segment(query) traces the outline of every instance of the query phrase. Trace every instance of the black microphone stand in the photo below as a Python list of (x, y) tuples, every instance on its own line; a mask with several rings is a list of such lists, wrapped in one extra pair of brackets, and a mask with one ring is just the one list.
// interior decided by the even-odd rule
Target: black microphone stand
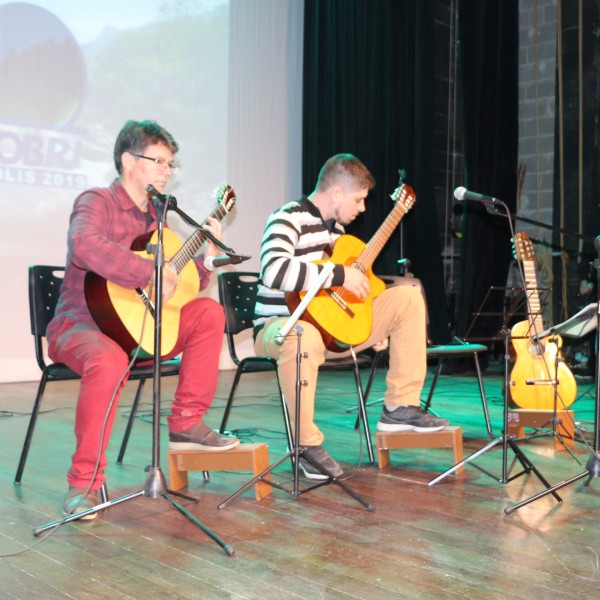
[[(194, 502), (199, 502), (196, 498), (168, 489), (164, 475), (160, 466), (160, 415), (161, 393), (162, 299), (164, 256), (163, 233), (167, 212), (174, 199), (169, 196), (164, 196), (152, 188), (149, 192), (156, 192), (153, 196), (153, 202), (156, 210), (157, 220), (157, 240), (155, 245), (148, 245), (147, 252), (155, 255), (155, 305), (153, 371), (153, 426), (152, 449), (152, 464), (146, 468), (148, 474), (142, 489), (112, 500), (108, 500), (88, 509), (68, 515), (60, 519), (34, 529), (33, 533), (36, 537), (43, 532), (60, 524), (76, 520), (82, 517), (141, 496), (152, 498), (162, 497), (221, 546), (228, 556), (234, 556), (234, 550), (186, 509), (170, 496), (174, 496)], [(205, 234), (210, 233), (203, 230)]]
[[(549, 488), (548, 489), (514, 505), (505, 509), (504, 513), (509, 514), (522, 507), (544, 496), (581, 479), (587, 477), (585, 485), (588, 486), (592, 478), (600, 476), (600, 366), (599, 354), (600, 349), (600, 337), (597, 330), (596, 334), (596, 380), (595, 382), (594, 445), (589, 457), (584, 471)], [(598, 325), (600, 317), (600, 235), (594, 239), (594, 244), (598, 257), (594, 262), (597, 276), (597, 297), (596, 320), (596, 329), (598, 329)]]
[[(500, 477), (496, 477), (485, 469), (474, 463), (475, 467), (501, 483), (505, 484), (524, 474), (534, 473), (537, 477), (546, 487), (550, 492), (550, 484), (517, 444), (513, 437), (507, 434), (508, 428), (508, 399), (510, 383), (509, 378), (509, 343), (510, 331), (504, 327), (502, 333), (504, 340), (504, 399), (503, 414), (504, 418), (502, 434), (452, 467), (430, 481), (427, 485), (432, 486), (450, 474), (456, 471), (487, 451), (501, 444), (502, 448), (502, 469)], [(489, 213), (507, 217), (512, 238), (516, 238), (513, 223), (510, 212), (506, 204), (499, 199), (482, 197), (476, 201), (483, 201)], [(524, 469), (513, 476), (508, 476), (517, 459)], [(524, 291), (527, 291), (526, 280), (522, 265), (517, 261)], [(510, 470), (507, 466), (508, 453), (509, 446), (515, 455)], [(558, 502), (562, 501), (559, 495), (553, 491), (553, 495)], [(497, 212), (499, 208), (504, 208), (504, 213)]]

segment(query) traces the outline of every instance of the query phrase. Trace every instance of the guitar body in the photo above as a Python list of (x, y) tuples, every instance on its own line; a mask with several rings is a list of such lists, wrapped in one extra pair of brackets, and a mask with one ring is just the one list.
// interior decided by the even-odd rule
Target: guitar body
[[(335, 352), (341, 352), (349, 347), (363, 343), (371, 333), (373, 319), (372, 312), (372, 300), (385, 290), (385, 283), (373, 274), (371, 267), (364, 274), (369, 278), (370, 288), (369, 296), (363, 301), (343, 287), (336, 287), (320, 290), (310, 302), (302, 318), (310, 322), (320, 330), (327, 348)], [(356, 262), (366, 245), (356, 237), (346, 234), (336, 240), (332, 256), (328, 259), (314, 262), (321, 264), (328, 262), (348, 266)], [(286, 301), (292, 313), (302, 300), (306, 292), (286, 294)]]
[(560, 356), (560, 349), (562, 345), (562, 339), (557, 335), (543, 339), (538, 344), (530, 339), (530, 324), (527, 320), (515, 324), (511, 331), (512, 341), (516, 354), (516, 361), (511, 373), (510, 382), (510, 395), (515, 404), (521, 408), (545, 410), (554, 410), (555, 404), (555, 389), (551, 382), (557, 380), (556, 408), (560, 410), (568, 408), (575, 401), (577, 390), (577, 383), (572, 373), (566, 364), (561, 361), (556, 364), (556, 358)]
[[(320, 331), (326, 348), (335, 352), (342, 352), (350, 346), (358, 345), (366, 341), (371, 333), (373, 320), (372, 311), (372, 300), (386, 289), (385, 283), (373, 274), (372, 266), (379, 253), (400, 221), (417, 199), (411, 187), (403, 183), (404, 172), (400, 170), (400, 184), (390, 196), (394, 202), (394, 207), (367, 245), (352, 235), (345, 234), (339, 237), (334, 246), (332, 256), (327, 259), (316, 261), (316, 265), (331, 261), (335, 264), (356, 268), (368, 277), (371, 291), (365, 300), (360, 299), (342, 286), (321, 290), (312, 298), (301, 318), (315, 325)], [(286, 302), (291, 313), (297, 308), (307, 292), (286, 293)]]
[[(99, 276), (95, 273), (87, 272), (85, 280), (85, 294), (88, 307), (100, 330), (114, 340), (130, 355), (138, 347), (138, 341), (142, 351), (149, 356), (154, 355), (154, 319), (149, 311), (144, 322), (146, 304), (137, 290), (124, 288)], [(161, 356), (167, 355), (174, 349), (178, 335), (181, 308), (198, 294), (200, 285), (199, 275), (194, 262), (188, 262), (178, 274), (179, 281), (174, 295), (168, 301), (163, 303), (161, 335)], [(157, 231), (137, 237), (130, 249), (144, 258), (152, 259), (154, 257), (146, 251), (147, 244), (157, 244)], [(169, 229), (163, 229), (165, 261), (176, 254), (183, 245), (177, 235)]]
[[(93, 272), (87, 272), (84, 284), (85, 298), (92, 317), (102, 332), (115, 341), (131, 356), (139, 345), (140, 349), (139, 358), (154, 356), (154, 346), (155, 312), (153, 298), (148, 298), (147, 291), (140, 288), (128, 289), (107, 280)], [(174, 349), (178, 336), (181, 310), (184, 305), (198, 295), (200, 284), (200, 277), (192, 258), (207, 239), (205, 232), (201, 226), (183, 244), (176, 234), (167, 228), (163, 228), (164, 261), (178, 274), (178, 284), (173, 296), (162, 305), (161, 336), (161, 358), (167, 355)], [(225, 184), (218, 189), (218, 205), (209, 216), (221, 221), (235, 205), (236, 197), (233, 188)], [(130, 249), (141, 257), (152, 260), (154, 256), (147, 252), (148, 244), (157, 245), (158, 231), (143, 234), (134, 240)]]

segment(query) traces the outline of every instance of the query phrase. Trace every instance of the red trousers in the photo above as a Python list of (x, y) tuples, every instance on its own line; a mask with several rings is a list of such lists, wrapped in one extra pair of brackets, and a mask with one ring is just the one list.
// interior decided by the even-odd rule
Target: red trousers
[[(61, 332), (55, 336), (49, 346), (49, 355), (55, 362), (62, 362), (82, 377), (75, 415), (76, 447), (67, 476), (69, 484), (76, 487), (87, 487), (93, 478), (92, 490), (99, 489), (105, 481), (104, 470), (107, 464), (105, 450), (108, 445), (121, 389), (127, 381), (128, 373), (123, 377), (129, 362), (128, 356), (117, 344), (94, 327), (86, 324), (71, 324), (67, 322)], [(221, 304), (209, 298), (197, 298), (185, 305), (181, 312), (179, 335), (176, 345), (169, 358), (182, 354), (179, 378), (168, 422), (170, 431), (185, 431), (200, 421), (212, 404), (217, 384), (219, 359), (224, 329), (224, 313)]]

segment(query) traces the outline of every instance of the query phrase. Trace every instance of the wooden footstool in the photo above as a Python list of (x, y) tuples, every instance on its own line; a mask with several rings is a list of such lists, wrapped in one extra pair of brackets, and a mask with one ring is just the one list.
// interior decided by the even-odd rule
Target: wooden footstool
[[(454, 464), (461, 462), (464, 456), (463, 449), (462, 429), (458, 426), (450, 426), (438, 432), (426, 433), (410, 432), (376, 432), (376, 440), (379, 468), (387, 467), (390, 463), (389, 451), (397, 449), (422, 448), (452, 448), (454, 453)], [(455, 472), (458, 473), (464, 469), (462, 467)]]
[[(508, 411), (508, 421), (507, 434), (520, 438), (526, 437), (525, 432), (525, 427), (536, 428), (547, 428), (552, 429), (552, 420), (554, 417), (554, 411), (550, 410), (532, 409), (515, 409)], [(565, 448), (561, 442), (561, 437), (566, 447), (574, 448), (574, 412), (571, 410), (556, 410), (556, 417), (559, 422), (557, 423), (556, 430), (560, 437), (555, 437), (554, 450), (564, 450)]]
[[(254, 443), (252, 444), (241, 444), (235, 448), (225, 451), (179, 450), (169, 450), (167, 454), (168, 458), (170, 489), (176, 491), (188, 485), (188, 471), (213, 471), (236, 470), (250, 470), (255, 477), (269, 467), (268, 445), (264, 443)], [(272, 492), (272, 486), (264, 481), (258, 481), (255, 485), (255, 496), (258, 501)]]

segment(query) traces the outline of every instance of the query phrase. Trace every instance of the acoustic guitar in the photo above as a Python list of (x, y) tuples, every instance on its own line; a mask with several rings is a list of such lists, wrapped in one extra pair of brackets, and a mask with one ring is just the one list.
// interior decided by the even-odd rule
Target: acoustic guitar
[[(122, 287), (90, 271), (86, 274), (84, 285), (86, 301), (91, 314), (101, 331), (115, 341), (130, 355), (140, 346), (140, 356), (154, 356), (154, 304), (146, 288), (129, 289)], [(200, 284), (199, 275), (196, 266), (191, 260), (208, 237), (200, 230), (195, 231), (184, 244), (173, 231), (165, 228), (163, 234), (165, 262), (175, 269), (178, 275), (178, 284), (173, 296), (163, 304), (161, 326), (161, 356), (167, 356), (175, 346), (178, 337), (180, 314), (182, 307), (198, 295)], [(220, 221), (234, 208), (236, 198), (232, 188), (227, 185), (219, 189), (217, 206), (210, 216)], [(142, 235), (135, 239), (130, 249), (144, 258), (154, 259), (147, 251), (148, 244), (156, 244), (158, 233), (154, 231)]]
[[(336, 286), (319, 291), (309, 303), (302, 318), (316, 326), (320, 331), (326, 347), (333, 352), (342, 352), (350, 346), (355, 346), (365, 341), (371, 333), (373, 321), (372, 302), (386, 287), (384, 282), (373, 274), (372, 265), (383, 247), (401, 220), (414, 204), (416, 197), (411, 187), (403, 183), (401, 178), (399, 185), (390, 196), (396, 205), (368, 243), (366, 244), (356, 237), (346, 234), (339, 237), (335, 243), (331, 257), (323, 260), (315, 261), (316, 265), (328, 262), (357, 268), (369, 278), (370, 292), (366, 299), (362, 300), (345, 288)], [(306, 292), (286, 293), (286, 302), (291, 312), (299, 305)]]
[(541, 307), (534, 260), (533, 246), (526, 233), (521, 232), (516, 234), (514, 241), (515, 258), (522, 263), (525, 276), (525, 289), (528, 307), (528, 320), (515, 324), (511, 331), (512, 343), (517, 357), (510, 378), (510, 395), (515, 404), (521, 408), (551, 410), (563, 410), (570, 406), (576, 398), (577, 386), (574, 376), (561, 357), (562, 338), (556, 333), (538, 340), (536, 336), (544, 331), (541, 313)]

